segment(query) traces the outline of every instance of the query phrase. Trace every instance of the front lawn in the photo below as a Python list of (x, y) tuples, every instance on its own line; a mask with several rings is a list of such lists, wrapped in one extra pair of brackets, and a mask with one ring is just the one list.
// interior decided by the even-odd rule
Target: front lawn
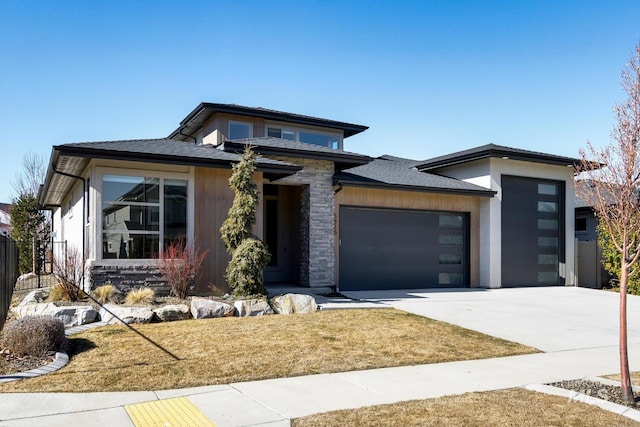
[(209, 385), (294, 376), (495, 357), (533, 353), (535, 349), (394, 309), (322, 311), (307, 315), (276, 315), (260, 317), (192, 320), (134, 326), (137, 330), (180, 359), (176, 360), (122, 325), (100, 327), (70, 337), (71, 360), (68, 366), (57, 372), (33, 379), (0, 385), (0, 392), (26, 391), (31, 392), (69, 392), (155, 390)]
[(638, 426), (635, 421), (590, 405), (573, 401), (563, 397), (554, 396), (516, 388), (504, 390), (470, 393), (433, 399), (411, 401), (317, 414), (292, 420), (292, 427), (328, 427), (339, 426), (344, 427), (367, 426), (405, 427), (412, 426), (442, 426), (446, 427), (461, 426), (469, 427), (500, 426), (594, 426)]

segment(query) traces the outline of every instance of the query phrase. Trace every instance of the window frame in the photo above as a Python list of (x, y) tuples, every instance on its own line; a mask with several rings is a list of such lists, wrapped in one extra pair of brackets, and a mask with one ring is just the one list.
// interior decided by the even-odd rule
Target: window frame
[[(145, 178), (156, 178), (160, 179), (159, 197), (160, 215), (158, 239), (159, 255), (163, 252), (164, 232), (164, 181), (174, 179), (187, 181), (186, 243), (191, 246), (194, 241), (194, 187), (193, 168), (188, 172), (169, 172), (140, 169), (101, 167), (96, 167), (95, 174), (95, 195), (92, 201), (95, 218), (94, 225), (95, 245), (93, 249), (94, 259), (102, 265), (122, 265), (126, 266), (155, 265), (156, 261), (152, 258), (141, 258), (123, 259), (103, 258), (103, 245), (104, 221), (102, 208), (103, 204), (103, 181), (105, 175), (131, 176)], [(154, 233), (139, 233), (144, 235)], [(140, 205), (134, 203), (131, 205)]]
[[(228, 139), (231, 140), (240, 140), (250, 138), (252, 138), (254, 135), (253, 123), (249, 122), (240, 121), (234, 120), (229, 120), (227, 128), (228, 132)], [(249, 132), (249, 136), (246, 138), (232, 138), (231, 135), (231, 126), (234, 125), (244, 125), (248, 126)]]
[(343, 150), (343, 135), (339, 132), (334, 132), (327, 129), (322, 129), (306, 127), (301, 127), (291, 126), (285, 123), (271, 122), (265, 122), (264, 132), (265, 136), (269, 136), (269, 128), (281, 130), (281, 134), (285, 132), (292, 132), (295, 136), (294, 142), (300, 142), (300, 132), (315, 133), (337, 138), (337, 147), (317, 145), (317, 146), (322, 147)]

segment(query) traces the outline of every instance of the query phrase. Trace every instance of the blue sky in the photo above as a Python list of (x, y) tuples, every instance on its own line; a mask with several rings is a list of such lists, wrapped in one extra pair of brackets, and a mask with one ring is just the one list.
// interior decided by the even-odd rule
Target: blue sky
[(62, 1), (0, 0), (0, 132), (3, 155), (0, 159), (0, 202), (9, 201), (13, 193), (10, 182), (19, 171), (26, 152), (42, 153), (49, 157), (52, 146), (72, 142), (164, 137), (201, 101), (257, 106), (368, 125), (371, 129), (345, 141), (345, 149), (375, 156), (387, 153), (420, 160), (489, 143), (576, 157), (589, 139), (596, 147), (608, 143), (613, 119), (612, 106), (623, 98), (619, 74), (640, 37), (640, 2), (636, 1), (272, 1)]

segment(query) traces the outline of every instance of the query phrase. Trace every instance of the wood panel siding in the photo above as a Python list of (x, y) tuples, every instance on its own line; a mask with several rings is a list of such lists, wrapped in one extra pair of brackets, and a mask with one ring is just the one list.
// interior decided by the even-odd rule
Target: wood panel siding
[[(345, 187), (336, 194), (336, 207), (335, 211), (336, 219), (335, 227), (336, 239), (336, 264), (339, 263), (339, 218), (340, 206), (351, 206), (425, 210), (434, 211), (469, 212), (470, 242), (470, 287), (479, 287), (479, 260), (480, 226), (480, 206), (481, 198), (476, 196), (468, 196), (393, 190)], [(339, 269), (339, 264), (336, 268), (335, 280), (338, 285), (339, 279), (338, 275)]]
[[(203, 263), (200, 276), (196, 288), (197, 295), (221, 295), (229, 291), (229, 287), (225, 277), (225, 271), (230, 259), (220, 235), (220, 229), (233, 202), (234, 194), (230, 188), (228, 182), (232, 172), (230, 169), (223, 169), (196, 167), (194, 172), (195, 178), (195, 220), (195, 243), (201, 250), (208, 250), (208, 254)], [(262, 196), (257, 211), (254, 234), (261, 239), (263, 234), (263, 219)], [(261, 172), (256, 172), (254, 178), (261, 192), (263, 178)]]

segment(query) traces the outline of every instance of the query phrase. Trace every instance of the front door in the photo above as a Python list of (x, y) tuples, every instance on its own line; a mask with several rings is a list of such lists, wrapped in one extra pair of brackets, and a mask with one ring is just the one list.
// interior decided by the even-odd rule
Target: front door
[(282, 186), (267, 184), (263, 185), (264, 202), (264, 240), (271, 255), (271, 259), (264, 271), (265, 283), (272, 284), (278, 283), (295, 284), (299, 282), (299, 264), (300, 202), (300, 188), (292, 186)]

